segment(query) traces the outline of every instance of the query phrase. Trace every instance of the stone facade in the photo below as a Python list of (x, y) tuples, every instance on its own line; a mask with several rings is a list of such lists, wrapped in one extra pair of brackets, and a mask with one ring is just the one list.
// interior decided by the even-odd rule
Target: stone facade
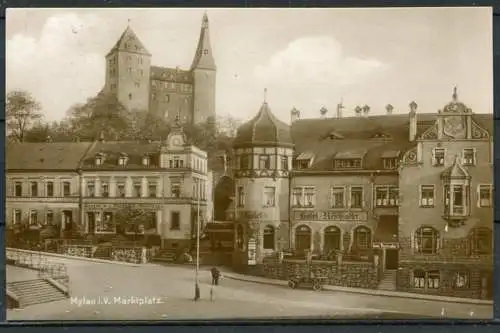
[(115, 45), (106, 56), (106, 79), (103, 92), (116, 95), (118, 99), (127, 109), (141, 111), (148, 110), (153, 113), (166, 118), (173, 123), (178, 116), (184, 122), (201, 123), (216, 115), (215, 104), (216, 74), (216, 68), (210, 43), (208, 17), (204, 15), (197, 48), (191, 68), (187, 70), (178, 68), (167, 68), (150, 65), (152, 56), (129, 25)]

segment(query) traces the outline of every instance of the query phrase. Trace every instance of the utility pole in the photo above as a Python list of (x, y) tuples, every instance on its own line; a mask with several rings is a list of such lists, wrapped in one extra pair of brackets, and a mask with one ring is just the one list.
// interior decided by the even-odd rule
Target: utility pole
[(196, 247), (195, 280), (195, 294), (194, 301), (196, 301), (200, 299), (199, 278), (199, 260), (200, 252), (199, 254), (200, 240), (200, 200), (201, 188), (199, 185), (197, 191), (197, 221), (196, 242)]

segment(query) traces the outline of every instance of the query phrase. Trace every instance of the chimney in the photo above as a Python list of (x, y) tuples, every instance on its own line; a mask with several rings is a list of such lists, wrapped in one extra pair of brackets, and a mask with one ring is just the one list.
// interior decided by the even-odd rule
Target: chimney
[(386, 114), (388, 115), (392, 115), (394, 107), (393, 109), (393, 106), (390, 104), (389, 103), (386, 107)]
[(365, 117), (368, 117), (370, 109), (371, 108), (367, 105), (364, 105), (362, 109), (363, 113), (364, 118)]
[(362, 110), (360, 106), (356, 106), (354, 110), (355, 111), (355, 115), (358, 117), (361, 117), (362, 113)]
[(105, 142), (104, 131), (101, 131), (99, 137), (99, 142)]
[(47, 136), (45, 142), (50, 143), (52, 142), (52, 140), (51, 136)]
[(300, 111), (298, 110), (294, 107), (290, 112), (291, 118), (291, 123), (295, 123), (294, 122), (300, 119)]
[(417, 110), (418, 104), (417, 106), (416, 102), (412, 101), (409, 106), (410, 107), (409, 118), (409, 140), (412, 142), (416, 140), (417, 130)]
[(320, 114), (321, 118), (324, 118), (322, 119), (326, 118), (326, 113), (327, 115), (328, 111), (325, 107), (322, 107), (320, 110)]

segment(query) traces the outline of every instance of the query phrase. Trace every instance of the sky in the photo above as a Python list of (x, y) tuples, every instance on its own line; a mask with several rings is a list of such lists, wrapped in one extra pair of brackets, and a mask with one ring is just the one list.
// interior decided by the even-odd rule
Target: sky
[(395, 107), (393, 113), (408, 113), (411, 100), (418, 104), (418, 113), (436, 112), (452, 99), (453, 86), (457, 86), (459, 99), (478, 113), (493, 113), (492, 13), (490, 8), (454, 8), (303, 9), (6, 9), (6, 90), (21, 89), (29, 91), (42, 105), (46, 120), (61, 120), (71, 105), (82, 102), (98, 93), (104, 84), (105, 55), (116, 42), (130, 21), (130, 25), (152, 55), (152, 65), (189, 68), (193, 59), (204, 11), (209, 15), (212, 48), (217, 66), (216, 110), (218, 115), (230, 115), (242, 120), (249, 119), (257, 113), (265, 97), (274, 114), (284, 121), (289, 121), (291, 108), (300, 109), (302, 118), (318, 118), (322, 107), (329, 111), (327, 116), (334, 116), (337, 104), (342, 101), (344, 106), (343, 116), (353, 116), (356, 105), (370, 105), (370, 114), (383, 114), (388, 103)]

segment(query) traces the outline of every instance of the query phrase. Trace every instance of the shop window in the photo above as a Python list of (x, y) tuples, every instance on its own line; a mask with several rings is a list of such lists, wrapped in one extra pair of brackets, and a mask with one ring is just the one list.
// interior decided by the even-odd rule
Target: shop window
[(456, 289), (466, 289), (470, 288), (470, 276), (469, 272), (456, 272), (454, 273), (453, 282), (453, 288)]

